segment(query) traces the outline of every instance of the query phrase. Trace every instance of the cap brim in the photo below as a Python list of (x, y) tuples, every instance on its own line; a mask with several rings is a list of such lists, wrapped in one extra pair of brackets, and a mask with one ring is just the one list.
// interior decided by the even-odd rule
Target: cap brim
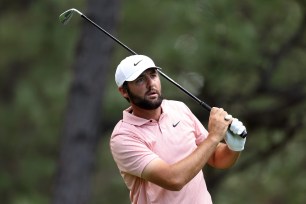
[(126, 81), (133, 81), (138, 77), (142, 74), (140, 73), (143, 73), (145, 70), (153, 68), (160, 69), (162, 68), (159, 67), (150, 67), (143, 69), (139, 70), (126, 79)]

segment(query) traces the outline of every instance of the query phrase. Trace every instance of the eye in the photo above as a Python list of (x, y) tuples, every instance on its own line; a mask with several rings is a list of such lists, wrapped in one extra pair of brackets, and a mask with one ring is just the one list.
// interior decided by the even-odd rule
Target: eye
[(150, 73), (151, 78), (153, 78), (157, 77), (157, 73), (158, 72), (154, 71)]
[(141, 76), (139, 77), (135, 80), (136, 84), (140, 84), (140, 83), (144, 82), (144, 78), (145, 77)]
[(157, 75), (156, 74), (152, 74), (150, 75), (151, 79), (155, 79)]

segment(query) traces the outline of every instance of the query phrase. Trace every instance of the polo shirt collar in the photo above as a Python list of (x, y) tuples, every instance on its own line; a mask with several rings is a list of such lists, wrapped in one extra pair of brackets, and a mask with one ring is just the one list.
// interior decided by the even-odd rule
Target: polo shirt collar
[[(132, 125), (139, 126), (141, 126), (148, 123), (152, 123), (152, 120), (155, 121), (155, 120), (151, 119), (153, 120), (141, 118), (136, 116), (130, 113), (132, 112), (132, 107), (130, 107), (123, 111), (123, 122), (128, 123)], [(160, 118), (162, 118), (167, 112), (167, 108), (165, 106), (164, 101), (165, 101), (164, 99), (161, 105), (162, 110), (162, 114)]]

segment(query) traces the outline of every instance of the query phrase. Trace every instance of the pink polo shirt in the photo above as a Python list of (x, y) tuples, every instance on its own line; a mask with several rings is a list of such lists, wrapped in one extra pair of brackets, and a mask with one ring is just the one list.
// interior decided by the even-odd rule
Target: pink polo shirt
[(119, 121), (115, 127), (110, 140), (110, 146), (113, 157), (127, 186), (130, 191), (130, 199), (133, 204), (212, 204), (211, 197), (207, 189), (202, 170), (188, 183), (179, 191), (173, 191), (167, 190), (157, 185), (140, 178), (143, 170), (153, 159), (159, 158), (170, 164), (176, 163), (191, 154), (197, 147), (207, 136), (208, 132), (185, 104), (181, 102), (168, 100), (163, 100), (162, 105), (162, 114), (159, 121), (143, 119), (135, 116), (130, 113), (131, 107), (123, 111), (123, 119)]

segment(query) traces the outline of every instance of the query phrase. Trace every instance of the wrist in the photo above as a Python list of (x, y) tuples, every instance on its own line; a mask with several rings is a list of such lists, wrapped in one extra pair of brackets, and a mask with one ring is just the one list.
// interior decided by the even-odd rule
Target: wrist
[(210, 132), (206, 140), (208, 140), (211, 144), (216, 145), (218, 145), (220, 142), (220, 138), (219, 140), (218, 135), (211, 133)]

